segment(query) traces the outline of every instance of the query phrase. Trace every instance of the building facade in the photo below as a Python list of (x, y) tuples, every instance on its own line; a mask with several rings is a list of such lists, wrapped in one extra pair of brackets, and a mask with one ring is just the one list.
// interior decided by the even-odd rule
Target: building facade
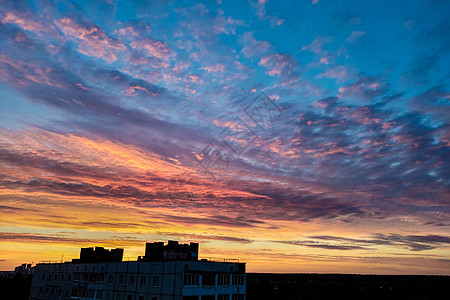
[(122, 261), (122, 249), (106, 250), (102, 248), (85, 248), (81, 251), (80, 258), (67, 263), (45, 263), (36, 265), (33, 277), (30, 300), (53, 299), (57, 300), (76, 299), (131, 300), (226, 300), (244, 300), (246, 288), (245, 283), (245, 263), (208, 261), (209, 260), (198, 260), (198, 244), (182, 245), (170, 240), (168, 246), (161, 243), (147, 243), (145, 256), (139, 257), (137, 261)]

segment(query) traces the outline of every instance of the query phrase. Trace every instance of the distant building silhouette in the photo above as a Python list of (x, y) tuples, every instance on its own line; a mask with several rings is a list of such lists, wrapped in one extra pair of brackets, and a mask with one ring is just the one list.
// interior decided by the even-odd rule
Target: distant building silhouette
[[(14, 271), (9, 273), (12, 276), (20, 276), (24, 278), (26, 278), (31, 275), (33, 274), (35, 267), (32, 267), (32, 264), (28, 264), (24, 263), (22, 265), (15, 267)], [(9, 272), (4, 272), (6, 276), (6, 274)]]
[(223, 261), (219, 262), (204, 259), (198, 260), (198, 243), (180, 244), (176, 241), (169, 241), (165, 246), (163, 242), (147, 243), (144, 256), (140, 256), (137, 261), (122, 261), (123, 249), (114, 249), (108, 250), (101, 247), (89, 248), (81, 248), (79, 259), (74, 259), (70, 262), (50, 263), (40, 263), (36, 265), (33, 278), (30, 296), (30, 300), (51, 299), (74, 299), (135, 300), (244, 300), (246, 288), (245, 283), (245, 263)]

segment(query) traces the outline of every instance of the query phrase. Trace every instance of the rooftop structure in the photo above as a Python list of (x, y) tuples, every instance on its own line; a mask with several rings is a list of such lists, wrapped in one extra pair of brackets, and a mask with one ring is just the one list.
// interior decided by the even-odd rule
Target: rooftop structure
[(169, 240), (167, 246), (162, 242), (146, 243), (145, 257), (140, 257), (139, 260), (148, 261), (160, 261), (183, 260), (198, 260), (199, 243), (179, 244), (178, 241), (171, 241)]
[(81, 248), (80, 255), (80, 259), (74, 259), (73, 262), (81, 263), (98, 262), (118, 262), (122, 261), (123, 257), (123, 249), (118, 249), (120, 248), (108, 250), (101, 247), (89, 248)]

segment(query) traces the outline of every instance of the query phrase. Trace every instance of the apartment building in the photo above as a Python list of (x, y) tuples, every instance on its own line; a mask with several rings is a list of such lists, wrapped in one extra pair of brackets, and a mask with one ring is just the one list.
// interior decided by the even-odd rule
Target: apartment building
[(30, 300), (53, 299), (57, 300), (76, 299), (133, 300), (167, 300), (171, 299), (190, 300), (245, 300), (245, 263), (207, 260), (198, 258), (198, 243), (180, 244), (175, 241), (170, 241), (166, 246), (162, 243), (147, 243), (145, 255), (134, 261), (122, 261), (123, 249), (83, 248), (80, 253), (80, 258), (64, 263), (38, 263), (34, 272), (30, 296)]

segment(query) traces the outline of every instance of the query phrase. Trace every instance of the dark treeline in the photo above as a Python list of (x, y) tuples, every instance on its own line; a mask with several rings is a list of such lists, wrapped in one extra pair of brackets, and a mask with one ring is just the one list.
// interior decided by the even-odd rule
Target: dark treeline
[(0, 277), (0, 299), (11, 300), (27, 300), (29, 296), (31, 287), (31, 281), (33, 277), (29, 276), (25, 278), (18, 274), (14, 275), (16, 276), (6, 278), (4, 277)]
[(396, 299), (449, 299), (450, 291), (450, 276), (397, 275), (357, 275), (335, 274), (281, 274), (247, 273), (247, 300), (274, 299), (292, 299), (301, 300), (306, 299), (310, 300), (321, 299)]

